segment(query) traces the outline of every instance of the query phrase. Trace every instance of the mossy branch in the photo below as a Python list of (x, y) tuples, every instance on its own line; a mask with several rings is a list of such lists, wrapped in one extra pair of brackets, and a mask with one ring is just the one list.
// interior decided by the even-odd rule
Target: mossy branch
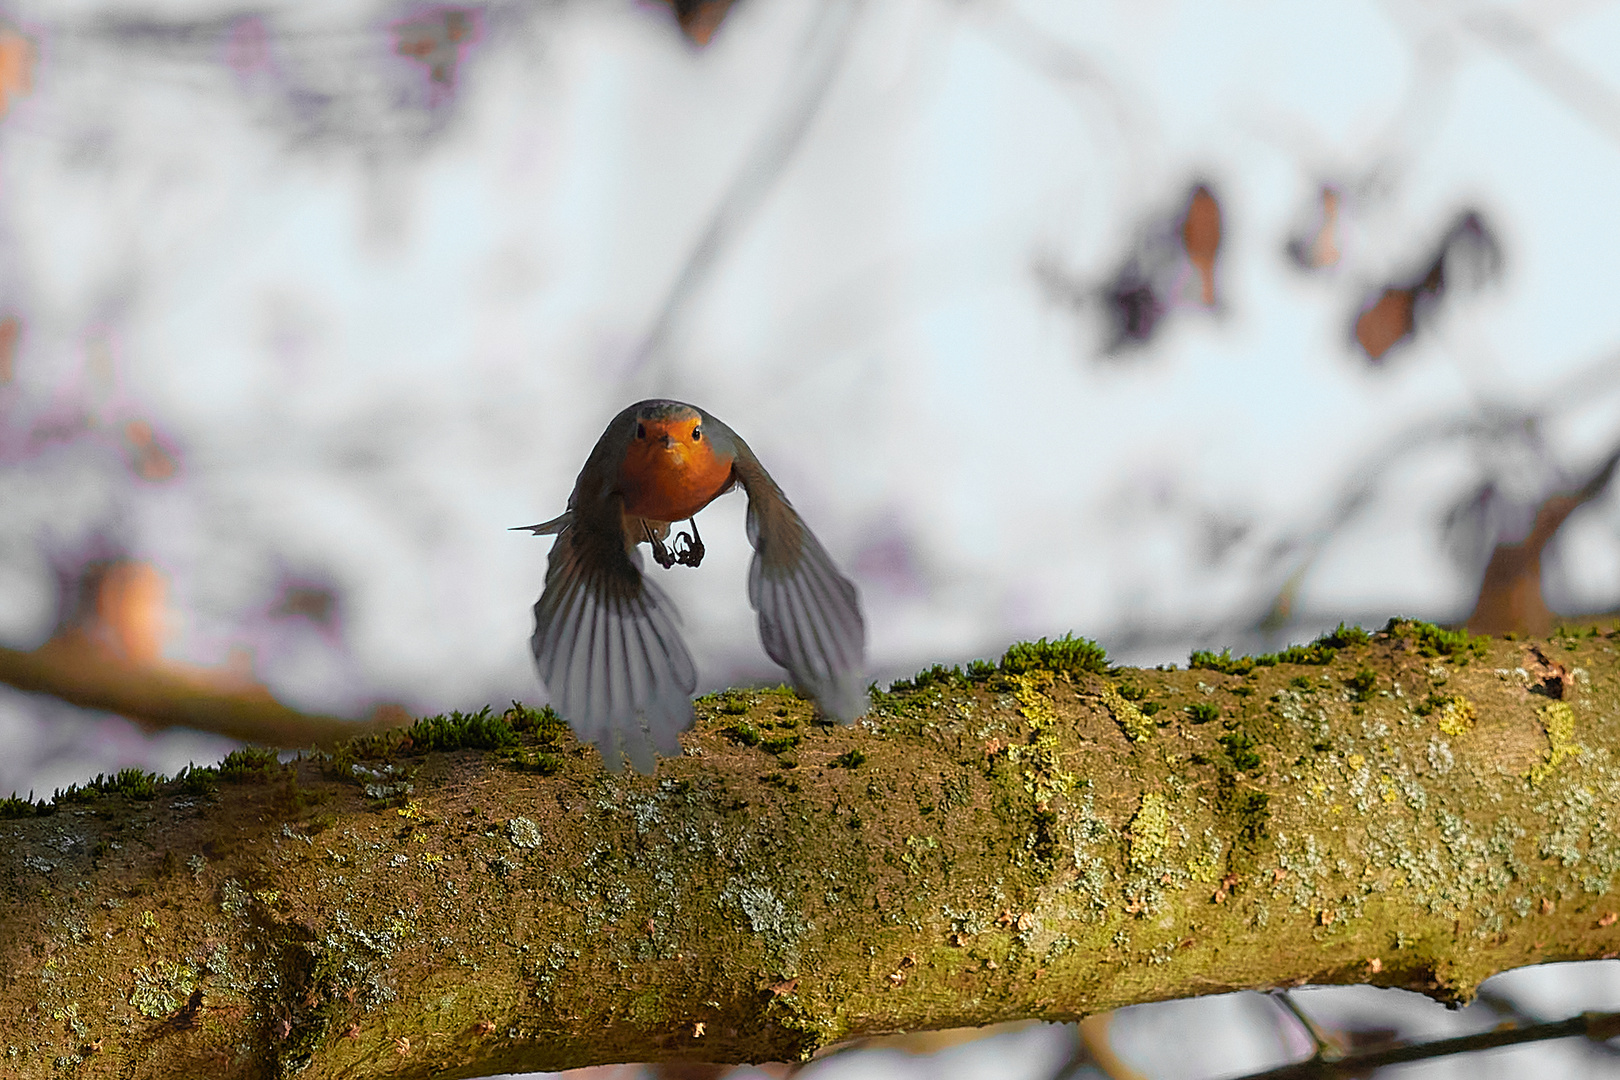
[(1596, 958), (1620, 951), (1620, 921), (1608, 891), (1620, 866), (1620, 672), (1614, 635), (1588, 633), (1532, 643), (1475, 638), (1397, 621), (1377, 635), (1345, 630), (1297, 651), (1253, 659), (1199, 653), (1191, 670), (1113, 669), (1090, 643), (1072, 640), (1015, 647), (1001, 663), (931, 670), (875, 696), (871, 713), (852, 728), (822, 725), (790, 690), (735, 690), (701, 700), (687, 752), (649, 777), (606, 773), (551, 715), (522, 709), (436, 718), (287, 764), (251, 751), (171, 781), (123, 773), (37, 803), (1, 803), (0, 1062), (14, 1076), (322, 1075), (471, 1076), (621, 1061), (797, 1059), (852, 1036), (1033, 1018), (1069, 1019), (1122, 1005), (1247, 987), (1368, 982), (1464, 1000), (1488, 974), (1536, 961)]

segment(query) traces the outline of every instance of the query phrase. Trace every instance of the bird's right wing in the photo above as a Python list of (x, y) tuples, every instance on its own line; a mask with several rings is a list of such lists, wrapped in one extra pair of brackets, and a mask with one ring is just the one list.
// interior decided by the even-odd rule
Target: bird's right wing
[(595, 743), (607, 767), (617, 772), (622, 752), (640, 772), (654, 771), (654, 750), (673, 756), (681, 754), (678, 734), (692, 724), (691, 695), (697, 682), (694, 663), (678, 632), (678, 613), (667, 595), (641, 573), (639, 553), (627, 548), (616, 498), (612, 515), (579, 513), (562, 529), (551, 551), (544, 591), (534, 607), (535, 629), (531, 643), (540, 678), (551, 695), (552, 705), (581, 739)]

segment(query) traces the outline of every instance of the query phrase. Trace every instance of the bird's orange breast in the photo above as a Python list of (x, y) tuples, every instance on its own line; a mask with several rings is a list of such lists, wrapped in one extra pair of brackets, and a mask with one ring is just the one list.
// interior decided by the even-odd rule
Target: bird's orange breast
[(626, 513), (653, 521), (674, 522), (689, 519), (727, 488), (732, 476), (731, 458), (716, 455), (707, 439), (696, 443), (678, 438), (668, 446), (659, 438), (649, 437), (631, 442), (619, 475)]

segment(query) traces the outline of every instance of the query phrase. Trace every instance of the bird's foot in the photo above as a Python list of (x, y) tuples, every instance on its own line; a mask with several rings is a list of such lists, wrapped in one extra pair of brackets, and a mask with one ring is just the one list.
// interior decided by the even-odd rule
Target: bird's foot
[[(704, 556), (706, 549), (697, 532), (694, 520), (691, 533), (683, 532), (677, 534), (675, 545), (675, 560), (682, 565), (693, 567), (698, 567)], [(685, 546), (680, 545), (685, 540)]]
[(672, 568), (678, 560), (678, 555), (673, 553), (660, 539), (649, 537), (652, 550), (652, 557), (657, 564), (666, 569)]

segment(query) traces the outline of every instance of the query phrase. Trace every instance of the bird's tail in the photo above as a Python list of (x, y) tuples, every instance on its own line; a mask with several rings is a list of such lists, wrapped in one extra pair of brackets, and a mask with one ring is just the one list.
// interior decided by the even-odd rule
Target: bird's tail
[(534, 536), (553, 535), (558, 534), (572, 523), (573, 517), (572, 511), (570, 510), (557, 517), (546, 522), (533, 525), (514, 527), (508, 531), (530, 531)]

